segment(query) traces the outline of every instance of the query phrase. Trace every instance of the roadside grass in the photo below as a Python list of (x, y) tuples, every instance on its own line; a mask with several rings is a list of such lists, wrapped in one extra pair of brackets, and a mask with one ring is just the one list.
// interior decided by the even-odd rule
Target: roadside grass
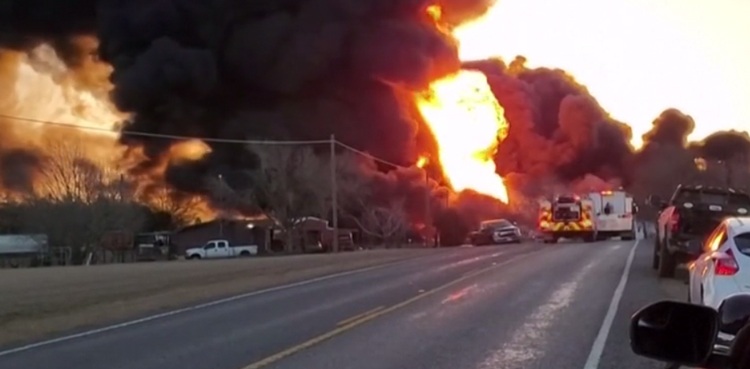
[(116, 264), (81, 267), (60, 267), (0, 270), (0, 345), (41, 339), (58, 333), (120, 321), (233, 295), (328, 275), (446, 251), (448, 249), (383, 249), (331, 254), (252, 258), (243, 259)]

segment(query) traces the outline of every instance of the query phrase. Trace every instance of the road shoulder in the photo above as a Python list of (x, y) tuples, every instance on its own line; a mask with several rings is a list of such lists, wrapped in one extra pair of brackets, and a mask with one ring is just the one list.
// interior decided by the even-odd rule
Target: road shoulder
[(4, 298), (0, 305), (0, 347), (8, 346), (82, 331), (105, 325), (125, 322), (234, 296), (337, 274), (356, 272), (360, 270), (433, 255), (449, 255), (452, 250), (398, 249), (365, 251), (330, 255), (306, 255), (257, 259), (125, 264), (83, 267), (47, 268), (1, 271), (0, 293)]
[(676, 280), (658, 280), (655, 271), (651, 269), (652, 245), (653, 240), (645, 239), (640, 244), (635, 254), (631, 270), (619, 308), (614, 320), (597, 369), (635, 369), (664, 368), (664, 363), (637, 356), (630, 350), (629, 329), (631, 316), (641, 308), (651, 303), (665, 299), (684, 300), (686, 288), (683, 282)]

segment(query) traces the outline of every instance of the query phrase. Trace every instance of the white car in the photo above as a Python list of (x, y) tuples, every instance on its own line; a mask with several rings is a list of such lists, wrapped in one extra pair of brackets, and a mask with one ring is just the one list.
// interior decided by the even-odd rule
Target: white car
[(730, 217), (723, 220), (704, 242), (702, 246), (702, 254), (693, 262), (688, 265), (690, 275), (688, 296), (689, 302), (718, 308), (724, 298), (735, 293), (750, 292), (750, 217)]

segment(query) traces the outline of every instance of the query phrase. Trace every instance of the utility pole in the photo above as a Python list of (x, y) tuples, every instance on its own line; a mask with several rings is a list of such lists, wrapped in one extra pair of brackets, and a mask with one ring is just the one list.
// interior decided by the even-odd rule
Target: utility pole
[(335, 151), (336, 140), (334, 134), (331, 134), (330, 139), (330, 174), (331, 188), (332, 210), (332, 222), (333, 230), (332, 251), (335, 253), (339, 251), (338, 218), (338, 209), (337, 186), (336, 156)]
[(430, 201), (429, 180), (426, 169), (424, 170), (425, 180), (425, 200), (424, 198), (425, 204), (425, 225), (428, 232), (427, 236), (429, 241), (427, 246), (430, 246), (429, 242), (432, 241), (431, 213)]
[(120, 176), (118, 186), (118, 190), (119, 200), (122, 202), (124, 202), (124, 189), (125, 181), (124, 174), (121, 173)]
[(426, 169), (424, 166), (423, 168), (425, 180), (425, 200), (424, 198), (425, 204), (425, 225), (427, 232), (426, 238), (428, 248), (430, 246), (429, 242), (434, 241), (434, 237), (432, 235), (432, 228), (430, 199), (429, 180), (428, 174)]
[[(222, 211), (223, 213), (225, 204), (224, 203), (224, 191), (225, 191), (223, 178), (222, 174), (218, 174), (218, 178), (220, 182), (221, 189), (219, 195), (220, 197), (219, 202), (220, 200), (221, 213)], [(219, 219), (219, 238), (223, 238), (223, 231), (224, 221), (223, 217), (220, 212)]]

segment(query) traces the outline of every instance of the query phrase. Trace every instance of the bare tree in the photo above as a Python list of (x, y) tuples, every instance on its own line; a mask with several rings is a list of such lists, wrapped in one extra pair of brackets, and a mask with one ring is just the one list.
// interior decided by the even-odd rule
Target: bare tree
[(111, 169), (103, 163), (87, 154), (84, 146), (80, 141), (51, 141), (46, 144), (48, 155), (41, 164), (40, 177), (35, 186), (35, 195), (58, 201), (76, 201), (88, 203), (100, 198), (123, 199), (132, 193), (132, 186), (125, 181), (123, 174)]
[[(389, 246), (399, 244), (408, 229), (409, 222), (405, 209), (405, 199), (391, 199), (387, 200), (374, 198), (372, 177), (368, 174), (376, 171), (374, 163), (368, 159), (351, 153), (345, 153), (337, 156), (336, 161), (337, 166), (336, 171), (338, 206), (339, 213), (344, 217), (352, 221), (366, 235)], [(331, 192), (329, 187), (326, 199), (330, 200)], [(330, 210), (330, 201), (326, 205)]]
[[(336, 159), (336, 168), (335, 173), (337, 185), (337, 202), (339, 215), (349, 218), (353, 216), (360, 216), (370, 202), (371, 190), (370, 183), (364, 173), (363, 168), (364, 163), (361, 157), (347, 152), (342, 154), (337, 154)], [(332, 210), (332, 191), (330, 177), (330, 157), (320, 158), (321, 162), (320, 168), (326, 171), (320, 174), (326, 178), (316, 183), (316, 192), (320, 194), (321, 200), (317, 204), (320, 208), (317, 213), (323, 215), (330, 214)]]
[(358, 225), (363, 232), (386, 244), (387, 247), (393, 245), (399, 245), (407, 229), (408, 221), (407, 216), (404, 210), (404, 200), (391, 201), (387, 206), (374, 206), (366, 209), (360, 217), (351, 217)]
[(106, 232), (125, 230), (134, 231), (141, 228), (144, 218), (144, 208), (131, 201), (132, 187), (122, 175), (99, 164), (87, 155), (83, 147), (75, 142), (65, 142), (59, 141), (48, 144), (52, 155), (42, 165), (41, 175), (36, 180), (35, 193), (17, 205), (19, 218), (23, 231), (46, 234), (49, 238), (51, 246), (68, 247), (72, 250), (74, 262), (81, 262), (86, 254), (96, 249)]
[(200, 210), (204, 205), (204, 199), (196, 195), (182, 193), (172, 188), (165, 186), (160, 186), (157, 190), (150, 191), (146, 194), (141, 194), (141, 201), (147, 204), (154, 210), (169, 215), (171, 228), (176, 229), (192, 224), (200, 215)]
[(305, 216), (322, 216), (328, 196), (326, 191), (330, 188), (327, 162), (316, 156), (310, 148), (294, 148), (286, 146), (264, 146), (252, 145), (247, 148), (255, 153), (259, 160), (259, 168), (246, 174), (253, 180), (251, 186), (246, 188), (233, 188), (221, 180), (213, 180), (211, 185), (212, 191), (223, 199), (243, 202), (252, 205), (279, 224), (286, 235), (285, 249), (290, 252), (293, 248), (293, 235), (298, 219)]

